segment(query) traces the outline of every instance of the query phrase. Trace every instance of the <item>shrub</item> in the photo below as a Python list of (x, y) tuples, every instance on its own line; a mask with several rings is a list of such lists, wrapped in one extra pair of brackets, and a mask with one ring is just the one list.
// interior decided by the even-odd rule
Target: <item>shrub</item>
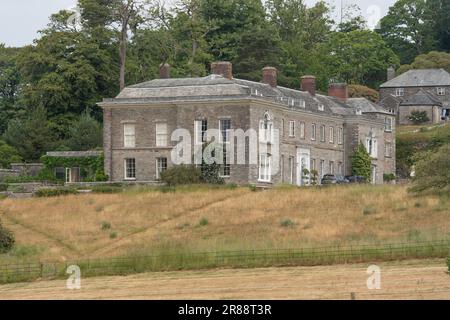
[(363, 215), (368, 215), (375, 214), (377, 213), (377, 209), (374, 207), (370, 206), (363, 208)]
[(110, 232), (110, 239), (113, 239), (117, 238), (118, 234), (116, 232), (112, 232), (111, 234)]
[(348, 87), (348, 91), (349, 97), (355, 98), (359, 97), (363, 97), (375, 103), (378, 103), (379, 99), (379, 95), (378, 91), (368, 87), (361, 85), (349, 85)]
[(118, 186), (114, 186), (107, 185), (103, 186), (95, 186), (92, 188), (92, 192), (97, 193), (103, 193), (110, 194), (119, 193), (123, 192), (123, 188)]
[(58, 188), (54, 189), (41, 189), (36, 191), (34, 195), (37, 197), (53, 197), (67, 195), (72, 194), (76, 194), (79, 192), (75, 189), (71, 188)]
[(311, 184), (314, 186), (316, 186), (318, 181), (318, 171), (313, 169), (312, 171), (311, 169)]
[(371, 175), (371, 158), (363, 144), (360, 143), (355, 151), (353, 156), (352, 159), (352, 174), (355, 176), (361, 176), (365, 178), (367, 182), (370, 181)]
[(383, 180), (388, 183), (394, 181), (395, 181), (396, 177), (395, 174), (391, 173), (387, 174), (384, 174), (383, 176)]
[(8, 184), (4, 183), (0, 183), (0, 192), (7, 191), (8, 187)]
[(14, 235), (8, 230), (4, 228), (0, 220), (0, 254), (3, 254), (9, 252), (13, 248), (15, 241)]
[(450, 256), (447, 260), (447, 264), (449, 273), (450, 273)]
[(292, 220), (288, 219), (284, 219), (286, 220), (282, 220), (280, 224), (281, 227), (287, 228), (295, 226), (295, 224)]
[(206, 218), (202, 218), (199, 223), (199, 226), (207, 226), (209, 224), (209, 220)]
[(420, 124), (425, 123), (430, 121), (430, 120), (426, 112), (427, 111), (412, 111), (410, 116), (407, 118), (415, 124)]
[(424, 153), (422, 157), (415, 163), (415, 170), (414, 185), (411, 191), (418, 192), (429, 191), (444, 194), (450, 192), (449, 181), (450, 183), (450, 144), (441, 147), (437, 152), (430, 152)]
[(165, 171), (161, 173), (161, 181), (165, 183), (169, 186), (181, 185), (186, 184), (197, 184), (201, 182), (202, 173), (199, 169), (192, 165), (187, 166), (185, 165), (179, 165), (181, 166), (176, 166)]
[(249, 185), (249, 187), (250, 191), (255, 192), (257, 191), (257, 187), (254, 185)]
[(106, 230), (110, 230), (111, 228), (111, 224), (108, 222), (102, 222), (101, 230), (105, 231)]

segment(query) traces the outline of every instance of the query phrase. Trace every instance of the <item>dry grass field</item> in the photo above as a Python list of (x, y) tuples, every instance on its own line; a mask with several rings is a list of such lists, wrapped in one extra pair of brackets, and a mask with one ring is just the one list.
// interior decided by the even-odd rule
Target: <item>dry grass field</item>
[(180, 250), (206, 251), (244, 249), (292, 248), (315, 246), (385, 243), (446, 239), (450, 238), (450, 201), (441, 198), (408, 194), (406, 186), (351, 186), (345, 187), (314, 189), (301, 189), (289, 187), (282, 187), (271, 190), (253, 192), (248, 188), (221, 188), (209, 190), (204, 187), (189, 187), (168, 193), (144, 189), (135, 189), (119, 194), (97, 194), (75, 195), (53, 198), (9, 199), (0, 201), (0, 220), (16, 234), (17, 247), (11, 254), (0, 256), (0, 263), (5, 262), (38, 258), (62, 261), (69, 259), (94, 257), (98, 258), (134, 254), (163, 253)]
[(250, 269), (233, 269), (139, 274), (125, 277), (102, 277), (81, 279), (81, 290), (67, 290), (65, 280), (13, 284), (0, 286), (0, 300), (7, 299), (173, 299), (336, 299), (349, 300), (353, 291), (357, 300), (370, 299), (450, 299), (450, 276), (447, 272), (443, 258), (435, 260), (419, 260), (376, 263), (381, 269), (381, 290), (368, 290), (366, 283), (368, 276), (366, 272), (369, 264), (360, 264), (329, 266), (284, 268)]

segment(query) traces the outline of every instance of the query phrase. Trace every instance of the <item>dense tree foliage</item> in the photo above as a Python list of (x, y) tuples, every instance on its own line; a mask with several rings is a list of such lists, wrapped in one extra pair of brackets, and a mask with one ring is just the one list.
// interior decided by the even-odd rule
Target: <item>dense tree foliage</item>
[(376, 95), (368, 87), (376, 88), (385, 79), (387, 66), (405, 64), (399, 71), (423, 66), (448, 68), (448, 59), (445, 53), (434, 52), (427, 54), (430, 50), (449, 51), (449, 29), (448, 0), (398, 0), (381, 23), (381, 28), (375, 32), (368, 29), (366, 22), (356, 7), (344, 11), (344, 19), (338, 24), (331, 19), (331, 7), (324, 1), (318, 1), (312, 6), (307, 6), (305, 0), (182, 0), (168, 7), (157, 0), (78, 0), (79, 14), (63, 10), (52, 15), (47, 26), (33, 44), (22, 48), (7, 48), (0, 44), (0, 134), (5, 142), (26, 161), (35, 160), (50, 149), (93, 149), (101, 146), (101, 109), (95, 104), (104, 98), (116, 96), (123, 86), (157, 78), (161, 63), (170, 63), (172, 77), (203, 76), (208, 74), (210, 63), (219, 60), (233, 61), (233, 76), (257, 81), (261, 80), (261, 69), (267, 65), (279, 68), (279, 85), (299, 89), (300, 75), (311, 74), (316, 75), (318, 89), (325, 92), (330, 81), (346, 81), (354, 85), (351, 94), (376, 100)]
[(427, 54), (423, 54), (416, 57), (412, 63), (410, 64), (401, 65), (399, 69), (397, 70), (397, 74), (401, 74), (409, 70), (414, 69), (427, 69), (440, 68), (444, 69), (448, 72), (450, 72), (450, 53), (432, 51)]

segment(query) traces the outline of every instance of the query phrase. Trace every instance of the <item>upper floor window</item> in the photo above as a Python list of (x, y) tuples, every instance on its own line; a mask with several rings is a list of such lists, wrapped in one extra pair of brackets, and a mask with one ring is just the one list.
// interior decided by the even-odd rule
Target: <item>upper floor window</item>
[(206, 142), (207, 140), (207, 136), (208, 124), (207, 120), (198, 120), (200, 121), (195, 121), (195, 140), (196, 144), (202, 144)]
[(305, 122), (300, 122), (300, 137), (301, 139), (305, 139)]
[(318, 105), (318, 110), (320, 111), (324, 111), (324, 105), (320, 103)]
[(124, 124), (124, 147), (127, 148), (135, 148), (136, 144), (135, 129), (135, 124)]
[(404, 88), (396, 88), (395, 91), (395, 96), (399, 96), (398, 97), (404, 96)]
[(229, 143), (230, 141), (231, 119), (222, 119), (219, 124), (221, 135), (221, 139), (222, 143)]
[(263, 120), (261, 121), (260, 122), (260, 131), (259, 135), (260, 139), (260, 142), (268, 142), (268, 143), (272, 142), (273, 134), (273, 123), (268, 113), (266, 113)]
[(388, 142), (386, 142), (385, 145), (385, 157), (392, 157), (392, 143)]
[(313, 123), (311, 127), (311, 140), (316, 140), (316, 124)]
[(321, 142), (325, 142), (325, 125), (321, 125), (320, 128), (320, 140)]
[(329, 141), (330, 143), (334, 143), (334, 127), (330, 127), (329, 130)]
[(295, 137), (295, 121), (290, 121), (289, 128), (289, 136), (291, 137)]
[(377, 158), (378, 150), (377, 139), (371, 136), (366, 138), (366, 149), (369, 154), (372, 158)]
[(343, 128), (338, 128), (338, 144), (343, 144)]
[(300, 100), (299, 103), (301, 108), (305, 109), (306, 107), (306, 101), (304, 100)]
[(156, 146), (159, 147), (167, 147), (167, 124), (165, 123), (157, 123), (156, 126)]
[(445, 88), (439, 87), (437, 89), (437, 94), (442, 96), (445, 95)]
[(393, 119), (390, 117), (385, 117), (385, 131), (387, 132), (391, 132), (392, 130), (393, 123)]

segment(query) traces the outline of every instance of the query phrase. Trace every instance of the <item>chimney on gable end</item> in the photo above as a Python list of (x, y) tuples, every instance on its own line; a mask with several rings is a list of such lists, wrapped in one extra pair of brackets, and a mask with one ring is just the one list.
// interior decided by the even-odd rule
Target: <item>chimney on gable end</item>
[(232, 63), (223, 61), (219, 62), (215, 62), (211, 63), (211, 73), (216, 75), (220, 75), (230, 80), (233, 78), (232, 67)]
[(277, 78), (278, 72), (276, 68), (272, 67), (266, 67), (262, 69), (262, 83), (267, 84), (274, 88), (278, 87), (277, 86)]
[(392, 66), (390, 66), (387, 70), (387, 81), (389, 81), (395, 78), (396, 76), (396, 71), (394, 67)]
[(315, 96), (316, 94), (316, 77), (311, 75), (301, 76), (301, 91), (305, 91), (309, 92), (312, 96)]
[(171, 66), (167, 63), (162, 63), (164, 64), (160, 64), (159, 69), (160, 67), (160, 79), (169, 79), (170, 77), (170, 70)]
[(328, 96), (337, 98), (343, 102), (346, 102), (348, 98), (348, 88), (346, 83), (330, 83), (329, 86), (328, 92)]

